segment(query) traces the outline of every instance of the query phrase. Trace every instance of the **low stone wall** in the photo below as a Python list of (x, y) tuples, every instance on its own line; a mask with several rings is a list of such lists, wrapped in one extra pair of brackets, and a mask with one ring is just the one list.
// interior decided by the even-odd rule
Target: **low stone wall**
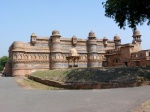
[(142, 82), (144, 81), (139, 82), (129, 83), (63, 83), (55, 81), (51, 81), (46, 79), (42, 79), (34, 76), (28, 76), (28, 78), (37, 82), (47, 85), (60, 88), (73, 89), (102, 89), (115, 88), (128, 87), (132, 87), (146, 85), (150, 85), (150, 81), (146, 81)]

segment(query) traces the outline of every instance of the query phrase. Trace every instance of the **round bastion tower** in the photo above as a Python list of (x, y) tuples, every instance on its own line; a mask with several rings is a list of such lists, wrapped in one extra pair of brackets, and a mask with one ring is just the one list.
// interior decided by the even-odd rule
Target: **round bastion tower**
[(55, 69), (62, 68), (61, 57), (61, 53), (60, 46), (61, 48), (60, 39), (61, 35), (60, 35), (59, 31), (55, 30), (51, 32), (53, 33), (52, 34), (50, 40), (50, 44), (51, 44), (50, 48), (51, 56), (50, 55), (51, 59), (51, 62), (50, 65), (51, 63), (50, 67), (51, 69)]
[(24, 46), (23, 42), (15, 41), (12, 46), (12, 63), (11, 61), (12, 65), (12, 76), (24, 76), (25, 72), (24, 74), (25, 71), (24, 68), (24, 64), (23, 59), (24, 61), (24, 54), (23, 56), (24, 52)]
[(97, 54), (97, 42), (96, 38), (95, 33), (91, 31), (90, 33), (89, 31), (88, 42), (88, 67), (90, 68), (94, 67), (98, 67)]
[(120, 36), (116, 35), (114, 37), (115, 49), (119, 48), (121, 45), (121, 41)]
[(135, 51), (138, 52), (136, 51), (141, 51), (141, 44), (142, 40), (141, 39), (141, 35), (139, 31), (138, 30), (134, 30), (133, 33), (133, 37), (132, 35), (133, 39), (132, 44), (134, 44)]
[(132, 35), (133, 39), (132, 43), (137, 43), (141, 44), (142, 40), (141, 41), (141, 36), (142, 36), (138, 30), (134, 30), (133, 33), (133, 37)]

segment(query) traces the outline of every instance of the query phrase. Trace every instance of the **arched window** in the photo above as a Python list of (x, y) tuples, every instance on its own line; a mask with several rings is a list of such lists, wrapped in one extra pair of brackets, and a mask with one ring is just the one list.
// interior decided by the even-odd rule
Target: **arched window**
[(15, 60), (16, 58), (17, 60), (17, 55), (16, 54), (13, 56)]
[(18, 55), (18, 59), (22, 59), (22, 56), (20, 55)]
[(29, 55), (28, 58), (29, 61), (31, 59), (31, 55)]
[(25, 57), (26, 61), (28, 58), (28, 56), (26, 54)]
[(96, 59), (96, 55), (94, 55), (94, 59)]
[(60, 56), (56, 55), (56, 59), (59, 59), (59, 57)]
[(35, 59), (36, 59), (36, 56), (34, 54), (32, 58)]

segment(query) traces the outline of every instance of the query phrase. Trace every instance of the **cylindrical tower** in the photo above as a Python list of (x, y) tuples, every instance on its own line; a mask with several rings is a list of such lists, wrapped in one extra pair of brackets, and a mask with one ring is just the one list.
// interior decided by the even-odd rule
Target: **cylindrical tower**
[(52, 34), (50, 40), (50, 44), (51, 44), (50, 48), (51, 54), (50, 53), (51, 61), (50, 68), (53, 69), (55, 69), (62, 68), (61, 57), (62, 54), (61, 53), (60, 46), (61, 48), (60, 39), (61, 35), (60, 35), (59, 31), (55, 30), (51, 32), (53, 33)]
[(104, 47), (106, 47), (108, 42), (108, 40), (105, 36), (103, 39), (103, 43)]
[(97, 42), (96, 38), (95, 33), (91, 31), (90, 33), (89, 31), (88, 42), (88, 66), (89, 68), (98, 67), (97, 54), (97, 48), (96, 50), (97, 46)]
[(115, 49), (119, 48), (121, 45), (121, 41), (120, 36), (116, 35), (114, 37)]
[(134, 30), (133, 33), (133, 37), (132, 35), (133, 39), (132, 43), (137, 43), (141, 44), (142, 40), (141, 41), (141, 36), (142, 36), (138, 30)]
[(12, 65), (12, 76), (24, 76), (25, 72), (24, 74), (24, 61), (23, 63), (24, 56), (23, 58), (24, 50), (24, 44), (21, 42), (14, 42), (12, 46), (12, 63), (11, 61)]

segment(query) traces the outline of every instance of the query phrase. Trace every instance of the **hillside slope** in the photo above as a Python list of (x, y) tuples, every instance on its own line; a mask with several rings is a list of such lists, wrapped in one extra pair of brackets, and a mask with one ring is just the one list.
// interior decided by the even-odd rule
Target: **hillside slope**
[(132, 68), (126, 67), (128, 68), (86, 68), (68, 69), (53, 70), (45, 71), (38, 71), (31, 74), (31, 76), (35, 76), (41, 78), (41, 79), (45, 79), (55, 81), (66, 83), (95, 83), (106, 82), (123, 83), (127, 83), (141, 81), (150, 81), (150, 67), (136, 67)]

